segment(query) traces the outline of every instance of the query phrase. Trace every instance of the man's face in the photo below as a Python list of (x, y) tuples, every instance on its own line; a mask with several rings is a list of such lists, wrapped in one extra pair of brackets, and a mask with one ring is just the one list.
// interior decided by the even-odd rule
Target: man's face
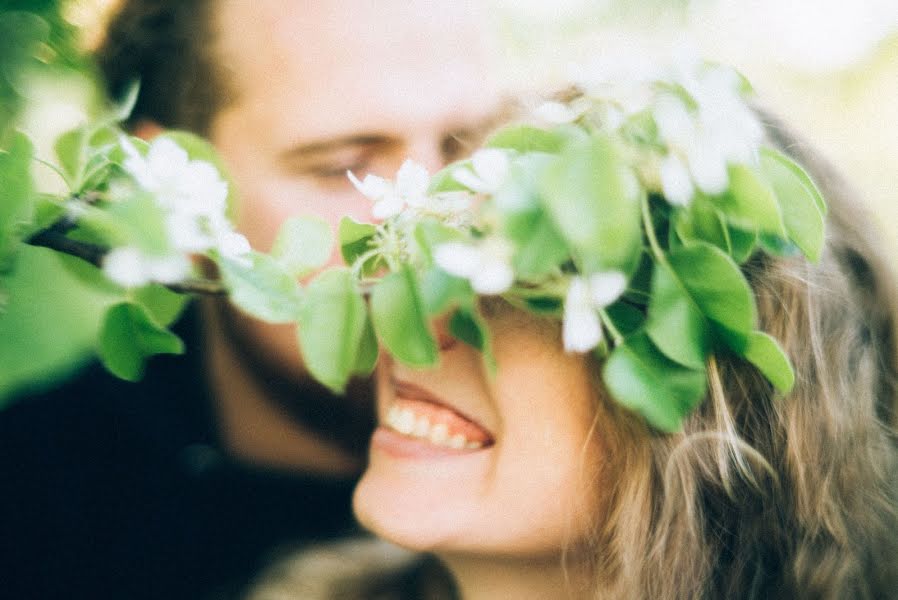
[[(268, 251), (283, 220), (295, 215), (318, 215), (336, 228), (341, 216), (370, 219), (371, 202), (354, 189), (346, 176), (347, 169), (362, 177), (369, 172), (391, 178), (407, 156), (434, 170), (466, 153), (499, 104), (498, 91), (492, 82), (484, 36), (467, 3), (405, 0), (318, 0), (304, 4), (285, 0), (224, 0), (218, 13), (216, 53), (235, 98), (211, 121), (210, 136), (229, 167), (241, 198), (237, 226), (257, 250)], [(236, 322), (243, 342), (251, 344), (267, 363), (286, 375), (301, 377), (302, 370), (293, 328), (271, 326), (241, 318)]]

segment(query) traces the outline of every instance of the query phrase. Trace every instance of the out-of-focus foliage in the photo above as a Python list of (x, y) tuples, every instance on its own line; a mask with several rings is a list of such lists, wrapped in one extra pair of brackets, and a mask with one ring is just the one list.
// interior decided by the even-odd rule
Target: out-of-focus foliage
[(75, 45), (77, 34), (76, 28), (63, 18), (62, 3), (58, 0), (7, 0), (0, 11), (0, 136), (0, 140), (4, 139), (22, 105), (26, 93), (24, 79), (30, 71), (51, 67), (63, 69), (84, 69), (88, 64), (77, 50)]
[[(86, 286), (91, 267), (76, 259), (59, 255), (49, 250), (18, 244), (27, 223), (36, 224), (55, 217), (49, 204), (35, 202), (48, 187), (59, 186), (59, 177), (32, 158), (33, 143), (27, 143), (27, 158), (23, 140), (53, 139), (61, 133), (49, 124), (58, 121), (59, 111), (49, 106), (50, 120), (34, 112), (44, 99), (65, 96), (69, 83), (90, 81), (93, 76), (91, 64), (77, 46), (77, 29), (64, 18), (65, 3), (57, 0), (6, 0), (0, 8), (0, 141), (1, 163), (16, 170), (2, 173), (3, 203), (0, 220), (0, 341), (0, 403), (25, 385), (48, 385), (83, 362), (91, 353), (103, 310), (111, 300), (105, 289)], [(27, 127), (30, 119), (38, 130), (27, 137), (17, 130)], [(16, 163), (25, 159), (25, 167)]]

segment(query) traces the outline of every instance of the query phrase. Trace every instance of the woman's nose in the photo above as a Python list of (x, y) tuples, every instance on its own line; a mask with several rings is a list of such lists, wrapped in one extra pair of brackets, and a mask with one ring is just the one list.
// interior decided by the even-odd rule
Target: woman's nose
[(448, 351), (458, 343), (457, 339), (451, 335), (449, 328), (450, 316), (448, 315), (435, 320), (433, 324), (434, 328), (437, 345), (440, 352)]

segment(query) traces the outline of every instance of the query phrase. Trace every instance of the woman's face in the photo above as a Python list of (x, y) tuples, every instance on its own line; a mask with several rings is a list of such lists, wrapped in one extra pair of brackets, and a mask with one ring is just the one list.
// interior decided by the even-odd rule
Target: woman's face
[(596, 404), (585, 358), (564, 353), (555, 326), (504, 307), (488, 318), (499, 369), (494, 379), (485, 373), (479, 352), (440, 333), (441, 353), (439, 365), (431, 370), (413, 370), (387, 358), (380, 363), (377, 376), (379, 426), (371, 443), (370, 464), (356, 490), (354, 502), (358, 519), (375, 533), (404, 546), (443, 554), (476, 553), (523, 557), (551, 557), (578, 540), (601, 509), (602, 491), (598, 476), (602, 458), (600, 426), (591, 436)]

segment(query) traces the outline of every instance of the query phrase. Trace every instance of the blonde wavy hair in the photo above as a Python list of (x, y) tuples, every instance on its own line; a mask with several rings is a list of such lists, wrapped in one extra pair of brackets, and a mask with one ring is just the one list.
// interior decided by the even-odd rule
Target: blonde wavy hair
[(597, 427), (609, 448), (608, 467), (598, 483), (608, 489), (608, 505), (596, 519), (590, 542), (595, 586), (585, 596), (598, 598), (671, 600), (689, 598), (898, 598), (898, 449), (896, 445), (896, 415), (898, 411), (898, 289), (871, 237), (874, 231), (852, 193), (832, 170), (766, 114), (771, 140), (804, 163), (814, 175), (830, 205), (826, 250), (819, 264), (758, 254), (744, 268), (756, 295), (761, 328), (778, 338), (795, 366), (797, 378), (793, 392), (782, 398), (753, 367), (732, 357), (719, 357), (709, 365), (709, 397), (678, 435), (663, 435), (650, 431), (643, 422), (609, 401), (601, 399)]

